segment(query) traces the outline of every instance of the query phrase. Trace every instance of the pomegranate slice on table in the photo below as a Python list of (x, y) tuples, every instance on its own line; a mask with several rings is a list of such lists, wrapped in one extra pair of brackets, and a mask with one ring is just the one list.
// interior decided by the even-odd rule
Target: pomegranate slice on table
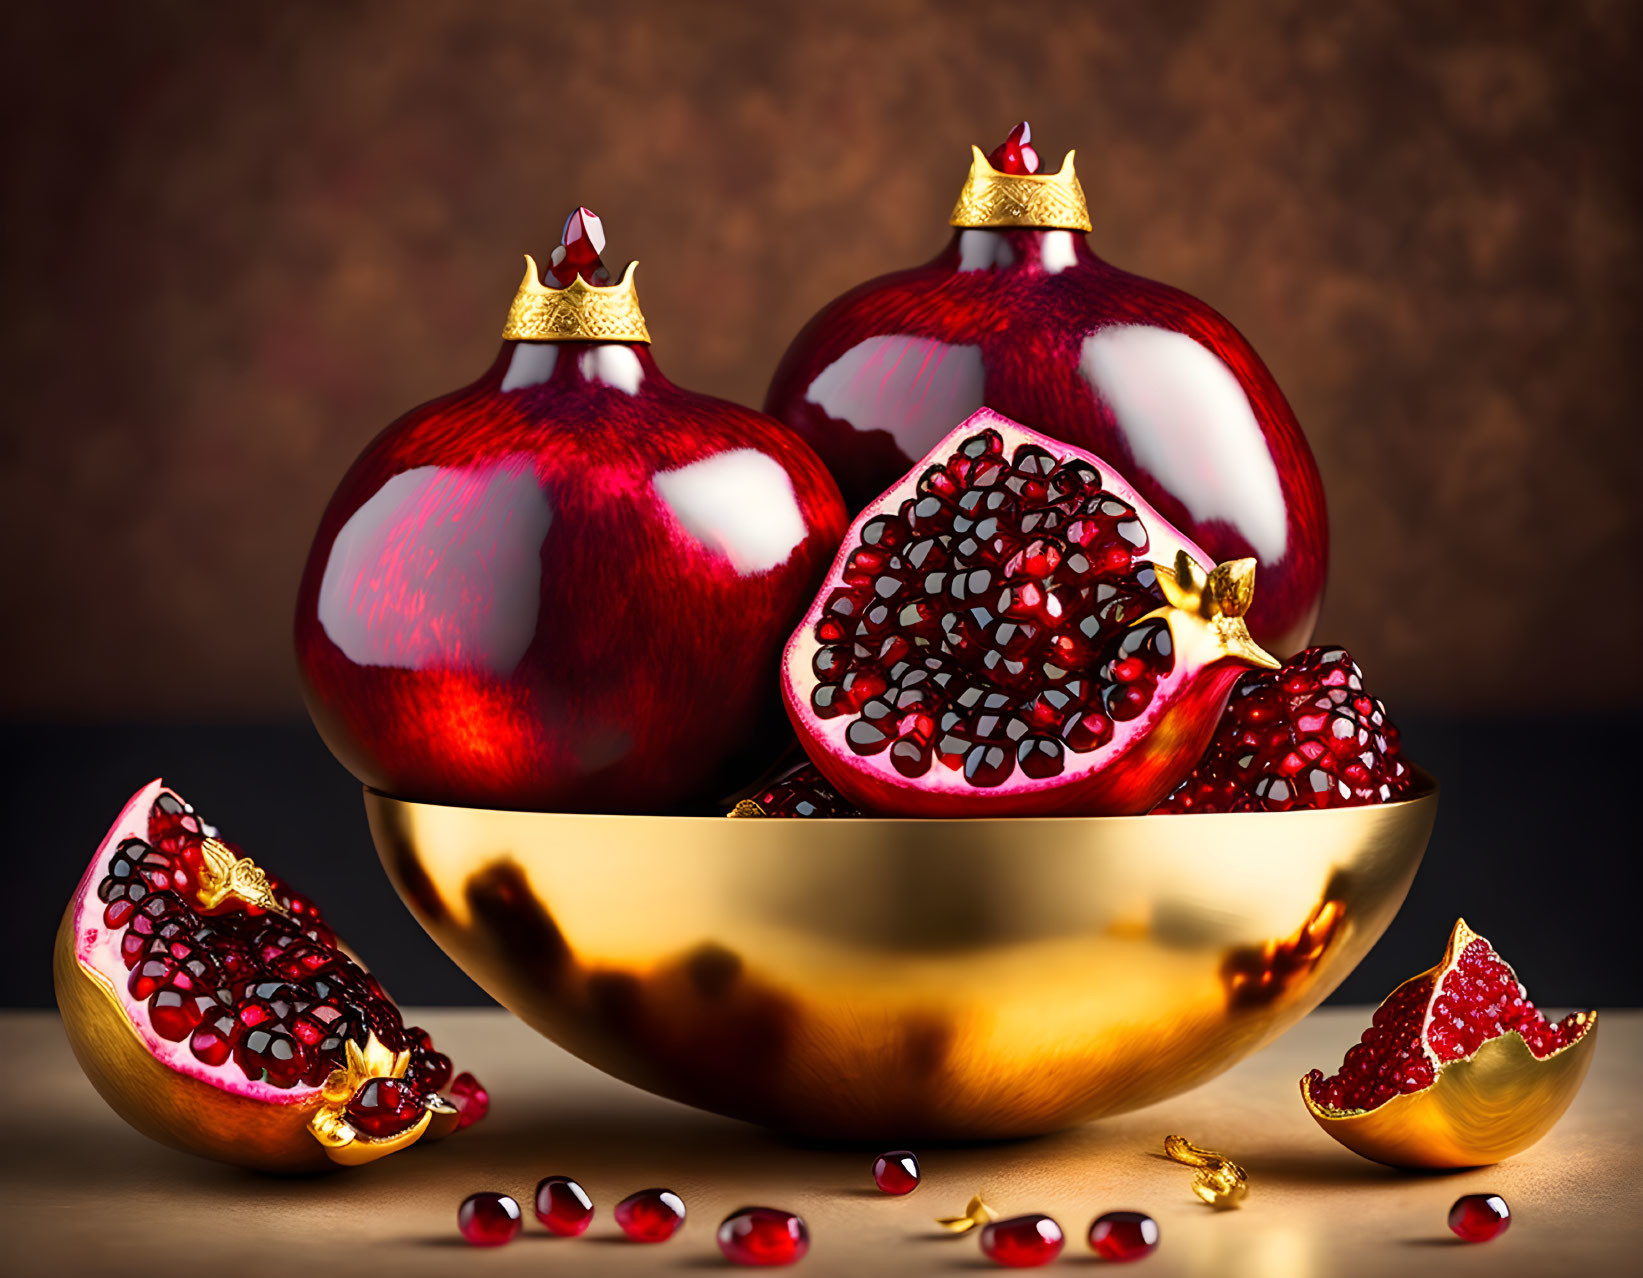
[(872, 813), (927, 817), (1144, 813), (1176, 786), (1204, 751), (1233, 683), (1246, 668), (1279, 664), (1252, 642), (1242, 620), (1254, 593), (1252, 559), (1205, 570), (1206, 555), (1160, 516), (1105, 461), (983, 409), (966, 420), (853, 522), (820, 592), (785, 649), (783, 679), (787, 711), (809, 756), (845, 799)]
[(1589, 1066), (1596, 1037), (1597, 1013), (1583, 1010), (1551, 1023), (1536, 1007), (1511, 968), (1484, 939), (1459, 920), (1441, 964), (1399, 986), (1377, 1010), (1361, 1041), (1347, 1052), (1339, 1072), (1327, 1078), (1315, 1069), (1299, 1081), (1304, 1102), (1319, 1126), (1344, 1145), (1367, 1158), (1395, 1166), (1449, 1168), (1491, 1164), (1512, 1156), (1538, 1141), (1558, 1120), (1575, 1096)]
[(133, 795), (97, 850), (65, 912), (53, 955), (57, 998), (71, 1046), (92, 1084), (122, 1118), (156, 1141), (223, 1161), (272, 1171), (365, 1163), (462, 1125), (462, 1112), (441, 1094), (483, 1093), (470, 1073), (452, 1078), (452, 1065), (420, 1027), (407, 1025), (377, 979), (361, 967), (326, 925), (317, 907), (223, 840), (187, 803), (157, 780)]

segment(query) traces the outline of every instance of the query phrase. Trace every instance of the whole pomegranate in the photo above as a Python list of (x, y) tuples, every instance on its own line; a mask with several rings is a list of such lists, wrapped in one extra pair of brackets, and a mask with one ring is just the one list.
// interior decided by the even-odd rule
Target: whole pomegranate
[(1414, 776), (1403, 753), (1400, 734), (1381, 701), (1365, 690), (1360, 668), (1343, 647), (1312, 647), (1295, 656), (1279, 669), (1247, 672), (1234, 688), (1210, 746), (1191, 774), (1155, 810), (1161, 813), (1196, 813), (1334, 808), (1388, 802), (1405, 797), (1413, 787)]
[(1249, 666), (1278, 664), (1251, 641), (1242, 618), (1253, 596), (1254, 566), (1248, 559), (1203, 572), (1202, 554), (1102, 460), (981, 409), (953, 431), (904, 479), (867, 506), (851, 526), (821, 591), (786, 646), (782, 684), (790, 717), (811, 760), (846, 800), (874, 814), (943, 817), (1145, 812), (1182, 780), (1206, 745), (1233, 683)]
[(925, 265), (869, 280), (825, 306), (794, 339), (771, 382), (764, 408), (806, 439), (834, 472), (853, 511), (867, 504), (971, 411), (984, 405), (1106, 459), (1126, 475), (1144, 499), (1217, 562), (1252, 556), (1259, 564), (1262, 590), (1246, 621), (1254, 639), (1282, 656), (1305, 646), (1317, 616), (1327, 570), (1328, 534), (1323, 489), (1311, 452), (1279, 387), (1256, 353), (1229, 322), (1196, 298), (1102, 262), (1087, 244), (1088, 213), (1069, 153), (1060, 173), (1043, 175), (1025, 122), (988, 158), (975, 149), (972, 169), (951, 220), (955, 232), (944, 251)]
[(272, 1171), (364, 1163), (483, 1117), (485, 1092), (469, 1073), (452, 1078), (452, 1063), (419, 1027), (407, 1027), (393, 1001), (335, 937), (314, 905), (242, 855), (175, 793), (156, 780), (132, 797), (94, 855), (65, 912), (54, 955), (56, 992), (70, 1044), (93, 1085), (127, 1122), (157, 1140), (213, 1159)]
[(572, 213), (543, 283), (530, 259), (494, 365), (472, 385), (411, 411), (378, 436), (345, 476), (322, 519), (297, 597), (296, 645), (308, 707), (327, 745), (358, 778), (376, 789), (419, 800), (547, 810), (658, 811), (725, 792), (743, 753), (767, 756), (781, 720), (773, 689), (780, 644), (811, 594), (847, 520), (837, 488), (812, 451), (778, 423), (752, 410), (674, 387), (656, 367), (633, 289), (633, 264), (615, 285), (600, 258), (604, 230), (586, 208)]

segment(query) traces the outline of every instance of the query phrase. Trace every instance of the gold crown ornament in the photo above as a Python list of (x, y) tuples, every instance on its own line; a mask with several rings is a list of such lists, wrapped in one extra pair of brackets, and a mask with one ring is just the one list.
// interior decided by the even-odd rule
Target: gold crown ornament
[(1000, 228), (1011, 227), (1072, 230), (1086, 233), (1092, 229), (1084, 193), (1076, 175), (1073, 150), (1067, 152), (1060, 170), (1054, 173), (1026, 173), (1006, 172), (996, 169), (979, 147), (972, 145), (972, 166), (948, 222), (955, 228)]
[(648, 343), (651, 338), (633, 285), (637, 262), (630, 262), (617, 284), (601, 284), (594, 281), (610, 278), (599, 258), (606, 242), (601, 220), (590, 210), (579, 206), (569, 217), (548, 266), (560, 288), (544, 283), (534, 258), (526, 254), (526, 270), (502, 330), (504, 340), (543, 342), (567, 341)]

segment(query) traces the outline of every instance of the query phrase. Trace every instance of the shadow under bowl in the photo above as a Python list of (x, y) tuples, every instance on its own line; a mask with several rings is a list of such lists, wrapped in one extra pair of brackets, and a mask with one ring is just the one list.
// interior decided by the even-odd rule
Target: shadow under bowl
[(373, 838), (394, 885), (429, 934), (485, 990), (537, 1031), (603, 1071), (665, 1097), (794, 1133), (845, 1140), (971, 1140), (1034, 1135), (1146, 1105), (1210, 1079), (1280, 1034), (1331, 993), (1376, 941), (1401, 905), (1424, 852), (1436, 813), (1437, 785), (1419, 773), (1414, 797), (1385, 805), (1294, 813), (977, 820), (803, 820), (566, 814), (489, 810), (409, 802), (365, 791)]

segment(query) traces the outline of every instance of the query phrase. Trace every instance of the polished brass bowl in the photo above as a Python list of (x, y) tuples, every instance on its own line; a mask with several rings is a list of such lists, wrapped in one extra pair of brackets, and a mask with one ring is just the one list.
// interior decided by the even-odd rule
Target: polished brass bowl
[(366, 791), (372, 835), (395, 886), (432, 937), (492, 996), (554, 1042), (609, 1073), (668, 1098), (786, 1130), (841, 1139), (971, 1139), (1031, 1135), (1149, 1104), (1213, 1077), (1297, 1022), (1351, 971), (1397, 912), (1420, 862), (1435, 818), (1437, 787), (1422, 774), (1415, 798), (1373, 807), (1297, 813), (985, 820), (805, 820), (579, 815), (486, 810), (407, 802)]

